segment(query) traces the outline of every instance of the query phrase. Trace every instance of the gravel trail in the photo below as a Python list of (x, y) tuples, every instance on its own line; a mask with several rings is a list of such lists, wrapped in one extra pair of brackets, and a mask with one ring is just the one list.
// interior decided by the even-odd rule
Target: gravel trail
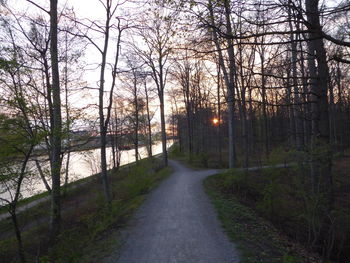
[(233, 243), (231, 243), (221, 227), (215, 211), (209, 199), (205, 193), (202, 183), (203, 179), (210, 175), (215, 174), (218, 170), (207, 170), (197, 171), (187, 168), (178, 162), (174, 161), (169, 161), (174, 171), (170, 177), (161, 183), (161, 185), (150, 194), (145, 202), (136, 213), (129, 226), (126, 232), (125, 242), (122, 246), (120, 254), (116, 252), (108, 257), (104, 262), (131, 263), (239, 263), (239, 255)]

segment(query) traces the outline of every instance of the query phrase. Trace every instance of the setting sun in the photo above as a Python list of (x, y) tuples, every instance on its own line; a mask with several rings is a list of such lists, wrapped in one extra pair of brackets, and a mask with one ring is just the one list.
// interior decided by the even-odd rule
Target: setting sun
[(219, 119), (217, 118), (213, 118), (212, 121), (214, 125), (218, 125), (219, 121)]

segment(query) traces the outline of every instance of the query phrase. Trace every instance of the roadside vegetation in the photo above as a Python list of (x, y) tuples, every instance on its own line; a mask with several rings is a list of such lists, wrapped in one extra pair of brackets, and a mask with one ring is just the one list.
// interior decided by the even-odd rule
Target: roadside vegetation
[[(99, 175), (94, 176), (76, 188), (72, 188), (62, 200), (64, 208), (62, 215), (62, 232), (55, 246), (49, 248), (47, 233), (49, 226), (49, 212), (50, 202), (45, 202), (40, 204), (19, 214), (18, 219), (22, 232), (25, 255), (29, 262), (52, 262), (52, 258), (57, 262), (90, 262), (101, 258), (108, 253), (112, 246), (117, 246), (119, 241), (115, 239), (118, 232), (125, 224), (135, 210), (143, 201), (146, 194), (171, 172), (169, 167), (164, 168), (160, 160), (152, 158), (153, 159), (141, 160), (137, 164), (123, 167), (117, 172), (109, 171), (109, 178), (111, 183), (112, 201), (109, 207), (103, 204), (104, 200), (100, 188)], [(14, 236), (10, 220), (2, 220), (0, 224), (1, 239), (0, 244), (0, 262), (15, 262), (19, 260), (17, 253), (17, 242)]]
[(204, 181), (204, 185), (217, 211), (222, 224), (230, 239), (237, 244), (237, 248), (241, 254), (242, 263), (289, 263), (312, 262), (321, 262), (318, 256), (314, 255), (307, 251), (300, 245), (288, 238), (283, 234), (267, 220), (258, 214), (254, 208), (246, 205), (241, 202), (240, 197), (232, 193), (232, 188), (231, 179), (235, 177), (231, 174), (235, 172), (230, 171), (226, 173), (214, 175), (209, 177)]
[[(218, 152), (213, 149), (213, 151), (203, 152), (199, 151), (195, 153), (189, 154), (189, 152), (185, 150), (180, 148), (179, 143), (175, 143), (169, 150), (169, 156), (174, 159), (181, 161), (185, 163), (193, 168), (205, 168), (224, 169), (228, 168), (228, 163), (225, 156), (227, 156), (227, 152), (224, 148), (222, 151), (222, 156), (221, 161)], [(286, 151), (283, 147), (275, 147), (268, 156), (263, 156), (253, 155), (250, 159), (250, 163), (249, 167), (256, 167), (268, 165), (277, 165), (284, 164), (286, 165), (297, 160), (297, 152), (290, 151)], [(241, 149), (238, 148), (237, 151), (239, 153), (237, 157), (237, 167), (243, 167), (243, 157), (240, 153)]]

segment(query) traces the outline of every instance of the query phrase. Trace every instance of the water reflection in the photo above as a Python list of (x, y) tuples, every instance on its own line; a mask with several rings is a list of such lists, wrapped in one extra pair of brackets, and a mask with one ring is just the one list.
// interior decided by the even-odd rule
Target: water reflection
[[(100, 172), (100, 150), (98, 149), (76, 152), (72, 152), (70, 156), (69, 167), (69, 182), (88, 177), (99, 172)], [(38, 175), (38, 171), (34, 161), (30, 161), (28, 164), (28, 172), (32, 175), (25, 178), (22, 184), (21, 194), (23, 198), (26, 198), (45, 191), (46, 189), (44, 184)], [(120, 165), (124, 165), (135, 161), (135, 149), (125, 150), (121, 151)], [(157, 142), (152, 147), (152, 151), (154, 155), (160, 154), (162, 151), (162, 146), (161, 142)], [(107, 147), (107, 158), (108, 168), (112, 168), (113, 161), (112, 160), (112, 151), (111, 147)], [(3, 188), (0, 194), (0, 199), (2, 198), (7, 200), (11, 200), (11, 193)], [(141, 158), (149, 157), (148, 156), (147, 148), (144, 146), (139, 148), (139, 154)], [(66, 162), (67, 155), (65, 155), (62, 165), (62, 177), (61, 182), (64, 181)], [(44, 171), (49, 169), (47, 162), (43, 167)], [(170, 147), (173, 142), (168, 140), (167, 146)], [(6, 203), (0, 202), (0, 207)], [(50, 181), (48, 177), (48, 182), (50, 185)]]

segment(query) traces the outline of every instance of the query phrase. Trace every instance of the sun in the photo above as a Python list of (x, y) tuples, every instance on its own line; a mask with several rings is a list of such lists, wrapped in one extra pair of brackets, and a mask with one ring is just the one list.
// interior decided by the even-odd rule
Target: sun
[(218, 125), (219, 123), (219, 119), (218, 118), (214, 118), (213, 117), (212, 122), (214, 125)]

